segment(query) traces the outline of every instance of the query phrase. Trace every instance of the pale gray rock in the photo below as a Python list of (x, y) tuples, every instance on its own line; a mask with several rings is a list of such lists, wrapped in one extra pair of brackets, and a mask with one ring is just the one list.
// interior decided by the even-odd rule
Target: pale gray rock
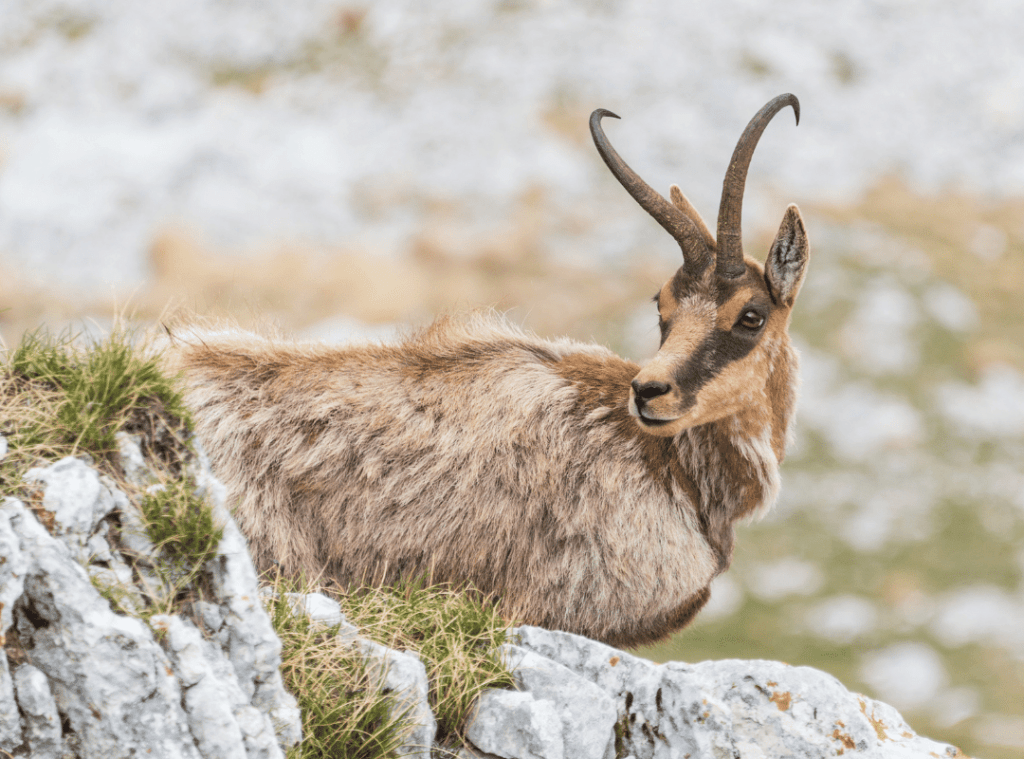
[(501, 757), (497, 757), (497, 755), (485, 752), (473, 746), (463, 746), (456, 751), (455, 754), (456, 759), (502, 759)]
[(15, 603), (21, 596), (24, 590), (24, 580), (28, 567), (28, 562), (20, 547), (20, 542), (13, 530), (7, 512), (0, 509), (0, 647), (6, 642), (5, 636), (13, 621), (13, 610)]
[(253, 705), (269, 715), (278, 732), (278, 738), (283, 746), (295, 745), (301, 738), (301, 718), (296, 701), (285, 689), (279, 673), (281, 646), (259, 596), (257, 578), (245, 542), (223, 504), (216, 504), (215, 516), (224, 526), (224, 535), (217, 555), (207, 566), (223, 622), (217, 634), (234, 669), (241, 688)]
[(15, 670), (13, 677), (18, 705), (23, 716), (24, 738), (31, 756), (35, 759), (57, 759), (61, 750), (61, 723), (56, 702), (48, 684), (47, 678), (38, 668), (25, 664)]
[(535, 699), (532, 694), (526, 692), (492, 689), (481, 694), (469, 722), (467, 736), (474, 746), (483, 751), (507, 759), (563, 759), (565, 742), (562, 723), (552, 702)]
[(86, 546), (88, 553), (88, 564), (99, 562), (106, 564), (113, 561), (113, 555), (110, 549), (110, 545), (104, 537), (98, 533), (91, 536), (87, 541)]
[(220, 630), (224, 623), (224, 619), (219, 606), (216, 604), (205, 601), (198, 601), (193, 605), (203, 624), (206, 630), (212, 633), (216, 633)]
[[(150, 542), (137, 509), (115, 485), (79, 459), (66, 459), (31, 471), (31, 481), (42, 486), (42, 506), (54, 515), (52, 537), (20, 502), (8, 498), (0, 511), (0, 617), (9, 627), (12, 607), (22, 644), (28, 649), (33, 662), (49, 679), (58, 710), (71, 729), (66, 748), (87, 756), (222, 757), (277, 759), (301, 738), (301, 716), (294, 698), (285, 691), (279, 672), (280, 644), (260, 600), (257, 579), (243, 539), (225, 506), (224, 490), (201, 461), (192, 473), (200, 495), (212, 496), (215, 515), (226, 531), (217, 556), (203, 568), (214, 591), (211, 598), (195, 604), (193, 610), (213, 637), (207, 640), (192, 623), (176, 617), (157, 617), (164, 639), (162, 648), (147, 625), (133, 617), (113, 613), (92, 583), (116, 597), (118, 608), (131, 614), (146, 608), (138, 582), (148, 585), (147, 593), (165, 591), (169, 576), (161, 567), (161, 555)], [(135, 463), (134, 478), (140, 486), (154, 481), (133, 438), (121, 436), (122, 459)], [(115, 511), (121, 522), (121, 544), (134, 561), (132, 569), (106, 539), (105, 518)], [(4, 689), (0, 681), (0, 714)]]
[(621, 734), (620, 750), (642, 759), (683, 756), (734, 757), (787, 757), (815, 759), (854, 751), (865, 759), (929, 759), (958, 756), (957, 749), (916, 735), (892, 707), (846, 690), (834, 677), (809, 667), (794, 667), (776, 662), (728, 660), (688, 664), (673, 662), (660, 666), (576, 635), (523, 626), (515, 631), (521, 647), (560, 663), (601, 688), (616, 700)]
[(120, 431), (114, 434), (118, 446), (121, 466), (127, 480), (134, 485), (142, 489), (156, 481), (144, 458), (139, 441), (139, 436)]
[[(365, 658), (368, 672), (378, 686), (395, 695), (395, 709), (400, 713), (405, 713), (412, 730), (398, 751), (399, 756), (417, 757), (421, 759), (430, 759), (436, 733), (436, 722), (428, 701), (429, 682), (424, 664), (414, 652), (392, 650), (378, 643), (365, 639), (359, 639), (356, 645)], [(347, 632), (341, 631), (343, 642), (351, 642)]]
[(358, 628), (348, 622), (344, 615), (338, 602), (320, 593), (301, 594), (297, 593), (287, 593), (285, 595), (294, 614), (302, 613), (313, 621), (328, 627), (337, 627), (337, 637), (343, 645), (354, 646), (361, 646), (364, 640), (360, 634)]
[[(242, 734), (233, 714), (234, 707), (248, 702), (237, 687), (237, 681), (231, 677), (219, 680), (213, 672), (214, 667), (204, 654), (204, 642), (194, 629), (190, 629), (179, 619), (162, 615), (153, 619), (155, 627), (166, 631), (164, 643), (183, 691), (182, 703), (186, 713), (190, 731), (203, 758), (244, 759), (246, 755)], [(232, 683), (237, 694), (230, 691)]]
[(0, 751), (10, 752), (23, 743), (23, 737), (21, 725), (21, 719), (15, 695), (13, 682), (5, 649), (0, 646)]
[(19, 712), (15, 697), (6, 653), (2, 647), (6, 642), (6, 635), (13, 623), (13, 609), (24, 590), (24, 578), (28, 567), (27, 560), (20, 548), (20, 543), (12, 527), (7, 513), (0, 509), (0, 750), (9, 752), (23, 742)]
[[(9, 499), (2, 506), (30, 561), (23, 596), (16, 609), (19, 638), (35, 666), (47, 677), (58, 709), (78, 738), (82, 753), (89, 756), (121, 757), (135, 753), (155, 757), (198, 758), (182, 709), (180, 691), (166, 656), (142, 621), (114, 613), (90, 582), (85, 570), (72, 559), (66, 546), (48, 533), (20, 502)], [(22, 696), (16, 680), (19, 704)]]
[(287, 593), (286, 597), (291, 605), (294, 612), (300, 612), (313, 621), (329, 627), (346, 623), (346, 619), (338, 602), (320, 593), (301, 594), (295, 593)]
[(537, 699), (552, 704), (560, 722), (565, 759), (615, 759), (615, 724), (618, 716), (614, 699), (598, 686), (579, 676), (557, 662), (514, 645), (506, 644), (502, 649), (501, 655), (514, 671), (517, 686)]
[(251, 699), (251, 704), (268, 716), (275, 728), (278, 742), (286, 748), (301, 741), (301, 715), (295, 698), (285, 690), (279, 669), (281, 662), (281, 645), (260, 597), (258, 578), (244, 539), (228, 510), (226, 488), (212, 473), (207, 456), (196, 441), (197, 459), (189, 469), (197, 485), (196, 494), (207, 499), (213, 509), (215, 521), (225, 528), (217, 556), (206, 565), (223, 622), (216, 634), (234, 668), (243, 692)]
[(183, 702), (191, 732), (203, 757), (209, 759), (278, 759), (284, 755), (276, 741), (274, 728), (268, 716), (251, 706), (238, 684), (231, 666), (212, 642), (205, 639), (193, 624), (180, 618), (167, 615), (158, 615), (152, 619), (153, 626), (165, 633), (162, 641), (183, 690)]
[(245, 705), (236, 709), (234, 715), (237, 723), (242, 732), (248, 758), (253, 759), (271, 759), (275, 757), (284, 757), (284, 753), (277, 741), (276, 729), (269, 716), (253, 706)]
[(113, 510), (116, 505), (110, 490), (102, 483), (96, 471), (82, 460), (74, 457), (67, 457), (47, 467), (37, 467), (29, 470), (24, 476), (26, 483), (38, 483), (44, 487), (42, 507), (54, 515), (54, 534), (72, 549), (81, 563), (87, 563), (89, 559), (88, 542), (99, 521)]

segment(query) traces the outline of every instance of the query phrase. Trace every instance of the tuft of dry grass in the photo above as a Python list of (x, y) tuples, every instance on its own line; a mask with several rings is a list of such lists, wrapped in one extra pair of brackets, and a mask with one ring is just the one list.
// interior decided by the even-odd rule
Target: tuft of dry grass
[(430, 702), (438, 723), (438, 744), (456, 746), (463, 743), (467, 719), (479, 695), (487, 688), (512, 688), (516, 685), (507, 663), (498, 655), (498, 649), (506, 640), (508, 623), (500, 617), (492, 604), (474, 593), (416, 581), (393, 587), (354, 590), (336, 596), (347, 617), (368, 636), (391, 648), (416, 651), (424, 661), (431, 684)]
[[(385, 736), (406, 735), (405, 717), (389, 694), (378, 692), (395, 722), (392, 726), (372, 703), (372, 688), (362, 656), (346, 641), (338, 641), (337, 630), (312, 623), (300, 612), (296, 613), (285, 594), (320, 592), (338, 601), (348, 622), (357, 628), (362, 636), (393, 649), (415, 651), (424, 663), (430, 683), (429, 701), (437, 723), (437, 746), (453, 752), (465, 743), (466, 721), (480, 693), (488, 688), (514, 688), (514, 677), (497, 650), (505, 642), (508, 623), (497, 614), (491, 603), (475, 594), (417, 581), (393, 587), (367, 587), (342, 590), (334, 586), (322, 587), (304, 579), (288, 580), (277, 576), (269, 585), (268, 607), (284, 646), (282, 673), (289, 690), (298, 696), (304, 717), (304, 731), (314, 736), (303, 758), (359, 756), (363, 742), (391, 746)], [(334, 712), (342, 706), (335, 693), (352, 691), (352, 711)], [(335, 733), (350, 736), (349, 754), (334, 738)], [(332, 741), (334, 754), (321, 747)]]
[(102, 463), (116, 476), (113, 460), (117, 450), (115, 435), (120, 430), (147, 426), (153, 428), (159, 418), (161, 430), (180, 440), (189, 426), (189, 416), (175, 382), (161, 371), (157, 359), (136, 348), (128, 332), (116, 331), (103, 340), (82, 346), (69, 331), (56, 336), (38, 329), (25, 334), (16, 348), (6, 351), (0, 366), (0, 431), (7, 439), (10, 450), (0, 466), (0, 483), (14, 488), (24, 470), (38, 458), (56, 458), (87, 453)]
[(331, 627), (314, 622), (301, 612), (294, 609), (286, 594), (290, 592), (313, 592), (311, 587), (289, 583), (278, 578), (266, 602), (274, 626), (282, 645), (281, 673), (287, 689), (297, 697), (303, 719), (303, 741), (288, 752), (288, 759), (392, 759), (410, 731), (406, 711), (402, 709), (394, 695), (384, 691), (380, 682), (374, 678), (361, 654), (338, 639), (339, 624)]

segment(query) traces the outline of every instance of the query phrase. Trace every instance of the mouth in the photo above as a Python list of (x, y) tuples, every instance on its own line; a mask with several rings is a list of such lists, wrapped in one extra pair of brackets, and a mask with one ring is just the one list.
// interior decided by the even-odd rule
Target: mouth
[(654, 427), (659, 427), (664, 426), (675, 420), (671, 419), (664, 420), (660, 419), (652, 419), (640, 414), (638, 417), (645, 426)]
[(662, 427), (676, 420), (679, 417), (668, 419), (663, 419), (650, 417), (644, 414), (644, 411), (636, 406), (635, 401), (631, 400), (629, 407), (630, 415), (638, 419), (644, 426), (655, 427)]

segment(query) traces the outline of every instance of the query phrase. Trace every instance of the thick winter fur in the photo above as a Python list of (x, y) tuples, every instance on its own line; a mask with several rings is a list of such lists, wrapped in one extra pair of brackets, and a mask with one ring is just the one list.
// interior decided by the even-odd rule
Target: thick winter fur
[(778, 470), (794, 399), (795, 355), (785, 340), (764, 353), (773, 380), (751, 390), (752, 406), (742, 412), (665, 437), (647, 434), (629, 413), (630, 383), (641, 368), (601, 347), (565, 340), (542, 340), (496, 316), (476, 314), (463, 319), (444, 318), (410, 339), (389, 345), (342, 347), (271, 340), (244, 332), (181, 332), (167, 358), (186, 375), (199, 436), (235, 500), (235, 514), (261, 570), (278, 562), (287, 573), (325, 574), (343, 582), (387, 583), (424, 574), (495, 595), (509, 619), (583, 634), (622, 647), (653, 641), (687, 624), (707, 600), (709, 581), (728, 566), (732, 551), (732, 521), (771, 506), (778, 488)]

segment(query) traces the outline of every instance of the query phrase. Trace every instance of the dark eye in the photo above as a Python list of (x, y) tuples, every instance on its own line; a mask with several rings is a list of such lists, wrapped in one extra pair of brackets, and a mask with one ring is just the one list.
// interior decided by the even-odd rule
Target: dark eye
[(738, 325), (748, 330), (757, 330), (763, 325), (765, 320), (764, 317), (755, 311), (751, 310), (748, 310), (743, 313), (738, 322)]

